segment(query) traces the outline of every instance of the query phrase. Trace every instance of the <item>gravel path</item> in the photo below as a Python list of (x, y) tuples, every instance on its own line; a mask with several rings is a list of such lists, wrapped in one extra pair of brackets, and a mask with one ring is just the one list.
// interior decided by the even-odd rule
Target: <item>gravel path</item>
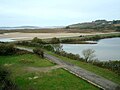
[[(119, 85), (115, 83), (100, 76), (86, 70), (70, 63), (64, 61), (54, 56), (50, 55), (46, 53), (43, 55), (48, 59), (57, 64), (60, 65), (65, 66), (63, 68), (68, 71), (74, 74), (79, 77), (80, 77), (85, 80), (103, 89), (108, 90), (120, 90), (120, 86)], [(32, 49), (30, 49), (18, 47), (20, 49), (26, 50), (32, 52)]]

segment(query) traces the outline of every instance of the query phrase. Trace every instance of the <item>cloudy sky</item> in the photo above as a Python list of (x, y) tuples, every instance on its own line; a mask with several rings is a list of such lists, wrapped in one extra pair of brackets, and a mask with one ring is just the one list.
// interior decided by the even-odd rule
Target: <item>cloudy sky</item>
[(95, 20), (100, 19), (113, 20), (120, 19), (120, 0), (0, 0), (0, 26), (26, 26), (30, 25), (35, 26), (62, 26), (71, 24), (75, 23), (86, 22)]

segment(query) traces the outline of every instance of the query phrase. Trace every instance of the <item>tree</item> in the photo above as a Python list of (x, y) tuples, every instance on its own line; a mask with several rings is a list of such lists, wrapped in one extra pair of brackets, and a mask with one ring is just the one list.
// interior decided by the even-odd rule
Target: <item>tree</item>
[(70, 29), (70, 26), (66, 26), (65, 29)]
[(95, 50), (91, 49), (86, 49), (82, 51), (82, 53), (86, 62), (90, 61), (94, 59), (95, 55), (94, 52), (95, 54)]
[(60, 42), (59, 38), (54, 37), (54, 38), (51, 39), (50, 43), (53, 44), (59, 44)]
[(37, 43), (43, 44), (43, 43), (42, 39), (40, 39), (36, 37), (32, 39), (32, 42)]
[(53, 47), (55, 52), (59, 52), (63, 50), (62, 49), (63, 45), (59, 44), (52, 44)]

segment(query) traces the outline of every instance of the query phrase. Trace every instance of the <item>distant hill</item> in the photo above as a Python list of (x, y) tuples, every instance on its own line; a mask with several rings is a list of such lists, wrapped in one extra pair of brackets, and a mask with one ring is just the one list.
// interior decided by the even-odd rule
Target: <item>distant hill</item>
[(120, 28), (120, 20), (106, 21), (108, 20), (96, 20), (96, 21), (81, 23), (69, 25), (65, 28), (73, 28), (86, 29), (113, 29)]
[(0, 30), (22, 30), (27, 29), (25, 30), (30, 29), (49, 29), (60, 28), (64, 28), (66, 26), (47, 26), (43, 27), (33, 26), (19, 26), (15, 27), (0, 27)]
[(20, 26), (16, 27), (0, 27), (0, 30), (9, 30), (22, 29), (39, 29), (41, 27), (33, 26)]

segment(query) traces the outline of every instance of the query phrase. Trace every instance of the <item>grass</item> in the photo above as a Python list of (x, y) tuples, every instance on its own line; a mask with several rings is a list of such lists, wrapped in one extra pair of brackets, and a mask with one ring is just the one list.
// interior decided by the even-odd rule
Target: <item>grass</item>
[(62, 56), (60, 56), (51, 52), (46, 52), (57, 57), (65, 61), (69, 62), (78, 66), (89, 71), (101, 76), (116, 83), (120, 84), (120, 76), (111, 71), (107, 69), (101, 68), (91, 64), (79, 61), (70, 59)]
[(24, 54), (22, 55), (18, 55), (4, 56), (0, 56), (0, 65), (3, 65), (7, 67), (11, 72), (11, 76), (10, 76), (13, 82), (17, 85), (20, 90), (74, 90), (98, 90), (100, 89), (96, 87), (81, 79), (66, 71), (62, 69), (50, 70), (52, 71), (46, 72), (28, 71), (24, 68), (31, 66), (29, 67), (41, 67), (54, 66), (54, 64), (50, 62), (46, 59), (39, 58), (39, 57), (34, 54)]
[[(101, 68), (97, 66), (87, 63), (75, 60), (70, 59), (62, 56), (60, 56), (51, 52), (45, 51), (48, 53), (61, 59), (65, 61), (69, 62), (78, 66), (89, 71), (101, 76), (116, 83), (120, 84), (120, 76), (111, 71), (107, 69)], [(29, 48), (31, 48), (30, 46)]]
[[(62, 69), (58, 69), (54, 70), (50, 71), (52, 72), (43, 73), (33, 72), (35, 73), (28, 72), (27, 73), (25, 72), (19, 73), (20, 75), (13, 76), (15, 77), (15, 82), (19, 87), (20, 85), (20, 89), (23, 90), (74, 90), (72, 89), (77, 90), (99, 90), (98, 88), (92, 85), (81, 79), (77, 77)], [(39, 77), (36, 79), (34, 79), (34, 77)]]
[(14, 64), (12, 65), (16, 64), (15, 65), (23, 66), (27, 66), (40, 67), (51, 66), (55, 65), (46, 59), (43, 59), (34, 54), (25, 54), (23, 55), (18, 55), (4, 56), (0, 56), (0, 65), (7, 64)]

